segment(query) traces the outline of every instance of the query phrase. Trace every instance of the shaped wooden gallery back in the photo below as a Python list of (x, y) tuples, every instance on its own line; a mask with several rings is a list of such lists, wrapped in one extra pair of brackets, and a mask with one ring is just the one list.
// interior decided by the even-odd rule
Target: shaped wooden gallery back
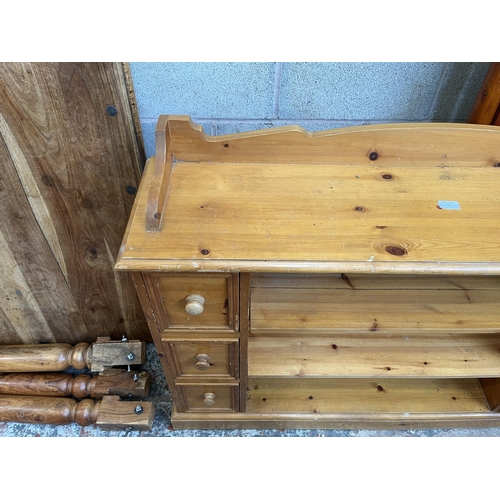
[(156, 167), (148, 198), (146, 227), (150, 232), (158, 229), (163, 207), (167, 193), (173, 163), (178, 162), (293, 164), (351, 165), (404, 166), (500, 166), (500, 130), (489, 126), (440, 123), (408, 123), (353, 127), (310, 133), (297, 126), (288, 126), (229, 135), (211, 136), (204, 133), (202, 127), (193, 123), (189, 116), (161, 115), (158, 121), (155, 134), (156, 140)]

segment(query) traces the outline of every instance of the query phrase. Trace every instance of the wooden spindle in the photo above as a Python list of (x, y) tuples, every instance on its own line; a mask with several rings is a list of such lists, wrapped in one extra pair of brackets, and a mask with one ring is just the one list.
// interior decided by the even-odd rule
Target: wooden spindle
[(103, 371), (108, 368), (114, 366), (143, 364), (145, 360), (145, 342), (137, 341), (112, 341), (108, 338), (99, 338), (94, 344), (80, 343), (74, 346), (67, 344), (49, 344), (15, 345), (0, 346), (0, 373), (45, 372), (53, 372), (62, 371), (72, 367), (76, 369), (83, 369), (88, 368), (92, 371)]
[(101, 400), (97, 402), (91, 399), (85, 399), (78, 402), (71, 398), (35, 397), (11, 395), (2, 395), (0, 399), (0, 422), (12, 422), (32, 424), (43, 424), (62, 425), (76, 423), (81, 426), (96, 425), (106, 430), (151, 430), (154, 419), (154, 405), (150, 402), (121, 401), (118, 396), (106, 396)]
[(5, 395), (41, 396), (54, 397), (64, 397), (73, 396), (78, 399), (82, 399), (90, 395), (89, 386), (93, 376), (86, 374), (75, 375), (60, 373), (13, 373), (11, 374), (0, 374), (0, 394)]
[(74, 423), (84, 426), (90, 425), (96, 423), (100, 404), (90, 399), (85, 399), (79, 402), (71, 398), (35, 397), (11, 395), (0, 396), (0, 421), (5, 422), (14, 422), (36, 424), (55, 424), (60, 425)]
[(77, 375), (61, 373), (22, 373), (0, 374), (0, 394), (11, 395), (60, 397), (72, 396), (78, 399), (88, 398), (101, 399), (107, 395), (116, 395), (126, 397), (148, 397), (151, 379), (146, 372), (129, 371), (117, 369), (108, 369), (94, 377), (89, 374), (81, 374)]
[(60, 343), (60, 344), (6, 345), (8, 346), (0, 346), (0, 372), (33, 372), (62, 371), (72, 367), (78, 369), (83, 369), (88, 367), (90, 344), (86, 343), (80, 343), (75, 346)]

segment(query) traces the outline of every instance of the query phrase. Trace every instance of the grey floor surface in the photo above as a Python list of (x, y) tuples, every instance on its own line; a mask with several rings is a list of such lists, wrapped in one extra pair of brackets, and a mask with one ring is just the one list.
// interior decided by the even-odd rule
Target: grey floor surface
[(208, 431), (198, 430), (173, 430), (170, 421), (172, 403), (167, 383), (160, 365), (156, 350), (153, 344), (147, 344), (147, 361), (140, 369), (147, 371), (152, 377), (151, 389), (147, 400), (154, 402), (156, 413), (153, 426), (151, 432), (137, 431), (104, 431), (97, 427), (91, 426), (82, 427), (76, 424), (54, 426), (48, 425), (12, 423), (0, 423), (0, 437), (352, 437), (500, 437), (500, 428), (467, 429), (389, 430), (286, 430), (282, 429), (268, 430), (212, 430)]

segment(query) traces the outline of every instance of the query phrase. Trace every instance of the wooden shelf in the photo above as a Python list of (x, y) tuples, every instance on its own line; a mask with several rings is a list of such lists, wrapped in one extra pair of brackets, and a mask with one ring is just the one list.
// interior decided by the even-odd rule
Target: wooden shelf
[(250, 337), (248, 345), (248, 377), (447, 377), (500, 377), (500, 334), (437, 334), (401, 335), (359, 334), (317, 335), (309, 331), (307, 335), (271, 336)]
[(281, 413), (285, 412), (314, 414), (319, 413), (359, 412), (364, 413), (432, 413), (489, 412), (490, 408), (477, 379), (302, 379), (280, 379), (250, 378), (248, 382), (247, 411), (263, 413)]
[[(253, 333), (279, 333), (285, 331), (327, 331), (362, 333), (360, 332), (399, 333), (416, 333), (424, 331), (447, 331), (451, 333), (455, 331), (474, 333), (497, 332), (499, 324), (500, 282), (498, 278), (483, 286), (497, 285), (494, 289), (469, 289), (465, 288), (445, 289), (436, 288), (432, 289), (410, 289), (412, 281), (400, 276), (399, 281), (406, 283), (407, 289), (398, 288), (390, 289), (365, 289), (357, 288), (356, 278), (352, 275), (345, 275), (354, 288), (344, 289), (300, 288), (252, 288), (251, 315), (252, 321), (251, 328)], [(372, 277), (373, 287), (377, 286), (378, 276)], [(308, 286), (308, 280), (303, 279), (304, 286)], [(390, 284), (398, 280), (393, 279)], [(381, 285), (388, 285), (382, 281)]]

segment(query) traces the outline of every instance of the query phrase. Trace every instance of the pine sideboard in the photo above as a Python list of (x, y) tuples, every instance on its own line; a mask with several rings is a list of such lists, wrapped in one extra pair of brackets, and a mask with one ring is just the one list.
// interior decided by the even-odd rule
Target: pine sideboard
[(208, 136), (186, 116), (160, 116), (156, 130), (156, 155), (148, 160), (114, 269), (131, 273), (173, 397), (173, 428), (395, 428), (498, 427), (500, 420), (500, 128), (482, 125), (417, 123), (353, 127), (313, 133), (291, 126), (223, 136)]

